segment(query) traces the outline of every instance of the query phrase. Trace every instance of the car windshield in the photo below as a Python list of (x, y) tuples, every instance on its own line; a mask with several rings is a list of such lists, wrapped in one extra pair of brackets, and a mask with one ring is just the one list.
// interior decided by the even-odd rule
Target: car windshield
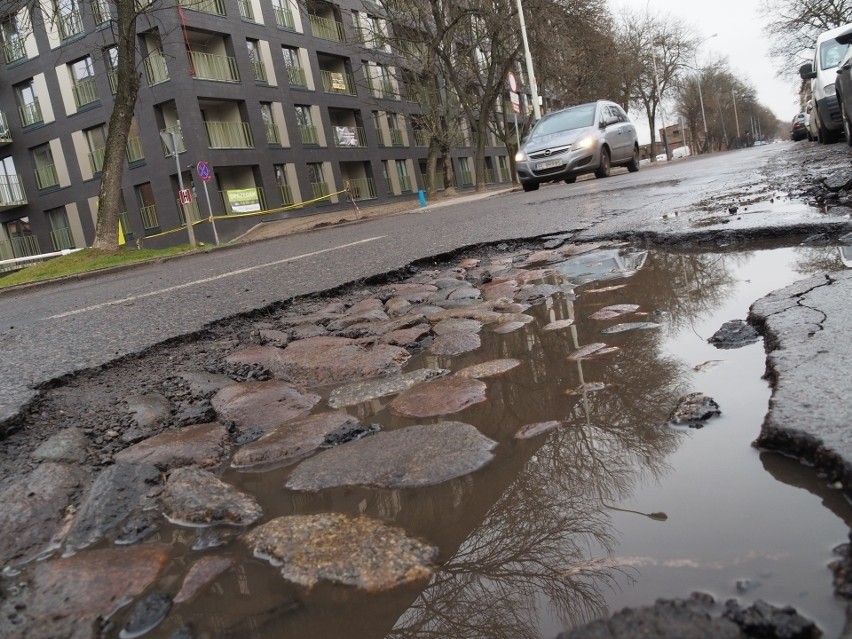
[(837, 67), (845, 55), (849, 45), (841, 44), (833, 39), (824, 41), (820, 48), (820, 65), (823, 70)]
[(560, 132), (570, 130), (592, 126), (594, 122), (596, 104), (595, 103), (570, 108), (553, 114), (541, 120), (536, 126), (531, 134), (530, 138), (540, 138)]

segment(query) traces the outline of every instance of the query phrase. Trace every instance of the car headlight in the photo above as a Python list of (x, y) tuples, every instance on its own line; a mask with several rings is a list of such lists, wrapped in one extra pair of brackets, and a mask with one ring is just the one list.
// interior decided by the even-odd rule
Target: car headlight
[(527, 160), (527, 156), (526, 155), (523, 151), (519, 150), (516, 154), (515, 157), (515, 161), (518, 162), (523, 162)]
[(833, 84), (826, 85), (824, 88), (825, 94), (829, 96), (831, 95), (835, 95), (836, 89), (835, 84), (831, 83)]
[(591, 136), (583, 136), (575, 142), (572, 146), (572, 150), (589, 149), (595, 146), (595, 139)]

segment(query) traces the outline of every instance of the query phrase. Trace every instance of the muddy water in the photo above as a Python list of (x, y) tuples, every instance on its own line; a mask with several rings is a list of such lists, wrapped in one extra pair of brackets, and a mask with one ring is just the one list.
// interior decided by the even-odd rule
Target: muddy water
[[(726, 320), (746, 317), (749, 304), (765, 293), (817, 271), (844, 268), (836, 249), (791, 248), (724, 254), (679, 254), (622, 249), (578, 257), (553, 267), (578, 286), (575, 300), (559, 298), (527, 310), (537, 321), (506, 335), (483, 329), (481, 349), (455, 358), (419, 355), (408, 364), (409, 371), (424, 366), (457, 370), (474, 363), (511, 356), (524, 364), (501, 377), (488, 378), (488, 401), (453, 416), (499, 442), (494, 462), (474, 474), (433, 487), (407, 490), (338, 489), (306, 494), (281, 488), (292, 467), (261, 473), (228, 472), (224, 479), (257, 495), (268, 518), (286, 514), (324, 512), (363, 513), (393, 523), (440, 548), (439, 568), (427, 587), (369, 596), (329, 586), (307, 593), (288, 586), (267, 563), (249, 556), (192, 602), (175, 607), (168, 621), (149, 636), (168, 637), (179, 622), (190, 621), (201, 636), (269, 638), (552, 637), (562, 630), (627, 605), (646, 604), (661, 596), (685, 596), (696, 589), (747, 602), (757, 598), (794, 606), (817, 621), (830, 638), (842, 628), (844, 604), (833, 600), (828, 564), (833, 546), (845, 540), (852, 511), (839, 493), (796, 462), (752, 449), (769, 400), (762, 342), (735, 350), (717, 350), (705, 341)], [(676, 430), (662, 425), (680, 395), (697, 390), (716, 398), (723, 413), (701, 430)], [(195, 530), (167, 529), (175, 545), (174, 580), (198, 555)], [(416, 422), (389, 414), (386, 399), (349, 409), (367, 422), (391, 429)], [(604, 322), (587, 318), (604, 305), (639, 304), (639, 312)], [(618, 353), (570, 362), (569, 354), (596, 341), (619, 347)], [(553, 420), (561, 427), (529, 441), (512, 437), (523, 425)], [(621, 322), (654, 322), (660, 327), (602, 335), (601, 330)], [(572, 328), (543, 332), (545, 323), (572, 318)], [(245, 553), (239, 543), (204, 553)]]

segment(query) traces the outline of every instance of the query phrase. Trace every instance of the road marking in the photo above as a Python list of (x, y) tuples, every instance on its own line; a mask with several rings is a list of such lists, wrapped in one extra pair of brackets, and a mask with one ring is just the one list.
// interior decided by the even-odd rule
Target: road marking
[(50, 320), (63, 318), (111, 306), (123, 304), (137, 300), (159, 295), (194, 286), (265, 268), (316, 256), (326, 253), (382, 239), (387, 236), (377, 236), (313, 252), (240, 269), (226, 273), (137, 295), (98, 304), (50, 316), (44, 319)]

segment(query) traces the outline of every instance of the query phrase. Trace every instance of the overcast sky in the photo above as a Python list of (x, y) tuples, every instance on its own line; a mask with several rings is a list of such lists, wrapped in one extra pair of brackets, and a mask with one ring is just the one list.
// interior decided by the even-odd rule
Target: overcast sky
[(777, 78), (774, 62), (768, 56), (769, 42), (763, 31), (764, 20), (758, 15), (757, 8), (764, 1), (756, 0), (610, 0), (616, 12), (621, 5), (640, 11), (647, 5), (653, 15), (669, 15), (680, 18), (694, 29), (700, 37), (718, 36), (709, 39), (700, 46), (698, 53), (698, 65), (704, 65), (723, 57), (727, 57), (731, 71), (739, 76), (740, 80), (756, 89), (758, 101), (770, 109), (784, 122), (791, 120), (794, 114), (799, 111), (796, 81)]

